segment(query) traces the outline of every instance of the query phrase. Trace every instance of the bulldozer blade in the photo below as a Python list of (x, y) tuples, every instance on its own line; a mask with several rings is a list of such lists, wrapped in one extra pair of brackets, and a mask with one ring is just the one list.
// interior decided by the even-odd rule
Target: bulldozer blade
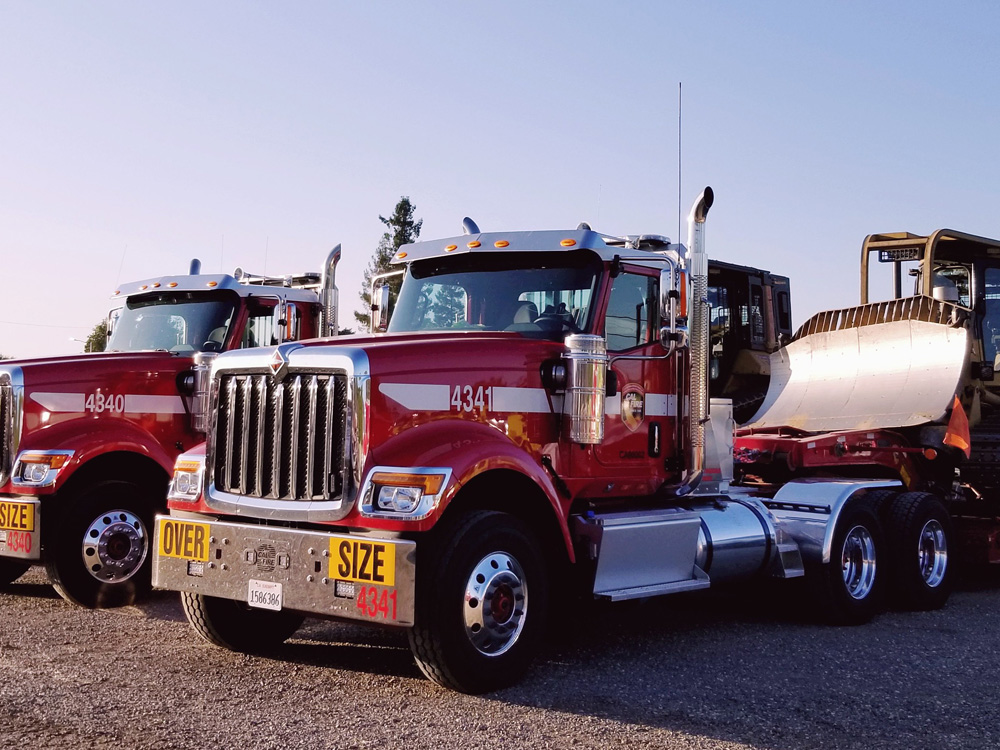
[(810, 432), (823, 432), (906, 427), (940, 421), (946, 415), (966, 371), (971, 340), (965, 327), (914, 319), (906, 319), (810, 332), (770, 355), (771, 379), (764, 403), (745, 428), (794, 428)]

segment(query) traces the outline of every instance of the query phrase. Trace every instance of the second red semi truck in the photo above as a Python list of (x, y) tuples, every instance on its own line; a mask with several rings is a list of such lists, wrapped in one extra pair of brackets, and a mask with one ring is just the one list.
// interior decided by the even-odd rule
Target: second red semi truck
[(43, 563), (58, 592), (69, 601), (93, 608), (131, 603), (150, 587), (152, 516), (164, 507), (167, 485), (176, 457), (204, 440), (209, 366), (220, 352), (336, 334), (335, 268), (340, 256), (339, 246), (327, 256), (323, 272), (276, 277), (247, 274), (202, 274), (196, 261), (188, 274), (150, 279), (121, 286), (113, 295), (106, 350), (82, 355), (6, 361), (0, 364), (0, 585), (14, 580), (35, 563)]

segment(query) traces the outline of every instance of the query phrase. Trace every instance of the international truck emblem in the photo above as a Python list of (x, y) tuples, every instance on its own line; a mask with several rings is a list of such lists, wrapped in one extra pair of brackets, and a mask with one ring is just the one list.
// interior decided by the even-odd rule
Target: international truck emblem
[(279, 348), (276, 348), (272, 354), (269, 361), (269, 367), (275, 380), (279, 380), (284, 373), (284, 371), (287, 366), (288, 361)]
[(634, 432), (639, 428), (643, 421), (644, 417), (644, 403), (645, 399), (644, 392), (637, 386), (632, 385), (624, 387), (621, 398), (621, 414), (622, 420), (625, 425), (630, 431)]

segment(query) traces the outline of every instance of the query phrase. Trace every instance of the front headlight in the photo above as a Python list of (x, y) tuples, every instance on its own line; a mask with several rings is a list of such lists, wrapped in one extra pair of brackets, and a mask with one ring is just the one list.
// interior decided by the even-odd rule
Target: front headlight
[(13, 469), (12, 478), (14, 486), (46, 487), (54, 485), (61, 469), (69, 462), (73, 455), (74, 451), (26, 451), (19, 455)]
[(181, 458), (176, 462), (173, 475), (168, 490), (168, 500), (177, 500), (185, 502), (195, 502), (199, 499), (202, 490), (204, 471), (204, 463), (199, 460), (192, 460), (188, 458)]
[(378, 467), (369, 474), (362, 492), (361, 513), (370, 517), (392, 518), (399, 520), (419, 520), (430, 514), (437, 505), (451, 475), (451, 468), (404, 468)]

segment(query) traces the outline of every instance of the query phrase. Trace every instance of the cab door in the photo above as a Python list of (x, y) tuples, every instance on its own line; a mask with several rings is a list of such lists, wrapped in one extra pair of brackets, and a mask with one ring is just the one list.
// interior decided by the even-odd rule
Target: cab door
[(675, 429), (678, 410), (676, 384), (676, 356), (664, 360), (664, 351), (659, 341), (660, 320), (658, 300), (659, 276), (655, 269), (628, 266), (613, 280), (605, 310), (603, 328), (611, 364), (608, 378), (614, 378), (614, 393), (606, 397), (604, 442), (594, 447), (594, 455), (606, 474), (626, 475), (657, 484), (666, 477), (665, 459), (675, 453)]

